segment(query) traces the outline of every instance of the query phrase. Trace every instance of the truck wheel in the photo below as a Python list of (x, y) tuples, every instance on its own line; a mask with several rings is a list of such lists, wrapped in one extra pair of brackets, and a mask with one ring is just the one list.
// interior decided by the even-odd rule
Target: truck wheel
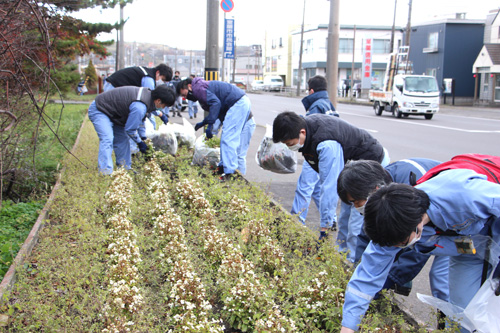
[(433, 114), (425, 114), (424, 117), (425, 115), (425, 119), (430, 120), (433, 118)]
[(375, 102), (373, 106), (375, 114), (375, 115), (380, 116), (382, 113), (383, 109), (379, 102), (377, 102), (379, 101)]
[(403, 114), (402, 113), (398, 105), (399, 104), (395, 104), (393, 107), (393, 113), (394, 117), (399, 118), (401, 118)]

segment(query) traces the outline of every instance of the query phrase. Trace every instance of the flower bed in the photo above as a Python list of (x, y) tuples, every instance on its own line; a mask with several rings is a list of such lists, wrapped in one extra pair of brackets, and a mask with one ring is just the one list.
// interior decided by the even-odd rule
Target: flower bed
[[(6, 329), (10, 331), (127, 332), (324, 332), (339, 331), (344, 290), (351, 272), (343, 263), (345, 259), (328, 242), (318, 247), (315, 235), (271, 203), (265, 193), (241, 180), (222, 183), (207, 169), (191, 166), (192, 151), (180, 150), (176, 158), (160, 156), (147, 163), (136, 161), (137, 174), (118, 169), (112, 177), (99, 176), (95, 168), (84, 169), (79, 162), (69, 159), (63, 183), (53, 203), (50, 219), (40, 235), (40, 241), (24, 267), (18, 268), (18, 282), (10, 294), (5, 295), (1, 310), (9, 316)], [(381, 314), (373, 313), (363, 322), (364, 330), (398, 331), (406, 325), (396, 313), (387, 314), (390, 310)], [(92, 128), (87, 121), (76, 155), (88, 165), (96, 165), (97, 140)]]

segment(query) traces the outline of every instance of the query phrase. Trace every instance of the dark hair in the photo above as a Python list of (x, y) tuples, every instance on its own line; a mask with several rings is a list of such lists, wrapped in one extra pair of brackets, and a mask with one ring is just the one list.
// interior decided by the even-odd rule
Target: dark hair
[(159, 64), (159, 65), (155, 67), (155, 72), (158, 71), (160, 76), (164, 76), (167, 82), (172, 80), (172, 68), (164, 64)]
[(389, 184), (393, 182), (393, 180), (389, 173), (380, 163), (372, 160), (352, 160), (347, 162), (339, 176), (337, 182), (337, 191), (339, 196), (342, 201), (348, 204), (350, 203), (347, 197), (348, 195), (355, 200), (366, 200), (371, 193), (375, 191), (377, 187), (381, 187)]
[(370, 196), (365, 206), (364, 217), (364, 230), (366, 234), (373, 242), (382, 246), (394, 246), (406, 242), (411, 234), (422, 221), (423, 216), (426, 212), (430, 205), (430, 201), (428, 195), (423, 191), (405, 184), (393, 183), (379, 189)]
[(300, 116), (293, 112), (287, 111), (281, 113), (274, 119), (273, 124), (273, 142), (277, 143), (287, 141), (287, 140), (299, 138), (300, 131), (306, 128), (306, 123), (304, 118)]
[(312, 89), (316, 92), (324, 90), (327, 90), (327, 81), (325, 77), (320, 75), (316, 75), (308, 80), (308, 84), (309, 90)]
[(192, 82), (192, 78), (189, 77), (189, 78), (184, 79), (177, 83), (176, 87), (176, 91), (177, 95), (180, 95), (180, 90), (183, 89), (188, 89), (188, 84), (191, 84)]
[(173, 105), (176, 99), (176, 95), (174, 90), (166, 85), (159, 85), (151, 92), (151, 96), (153, 100), (160, 99), (162, 103), (167, 104), (165, 105), (169, 107)]

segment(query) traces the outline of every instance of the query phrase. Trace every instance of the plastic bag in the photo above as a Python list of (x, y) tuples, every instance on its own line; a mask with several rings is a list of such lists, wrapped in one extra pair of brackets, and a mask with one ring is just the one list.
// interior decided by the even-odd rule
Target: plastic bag
[(170, 154), (175, 156), (178, 148), (178, 144), (176, 136), (173, 130), (172, 125), (168, 124), (167, 125), (161, 124), (157, 132), (156, 130), (149, 138), (152, 140), (154, 148)]
[(216, 169), (220, 161), (220, 148), (212, 148), (208, 147), (205, 143), (205, 133), (196, 139), (194, 148), (194, 152), (192, 164), (202, 166), (209, 165), (211, 169)]
[[(439, 309), (449, 318), (460, 323), (460, 325), (472, 332), (485, 333), (500, 333), (500, 318), (499, 314), (500, 304), (500, 296), (495, 296), (494, 291), (498, 286), (499, 282), (498, 278), (493, 279), (493, 272), (474, 296), (465, 309), (434, 297), (417, 293), (417, 298), (423, 302)], [(491, 238), (481, 235), (474, 235), (472, 238), (475, 246), (478, 250), (477, 255), (482, 259), (488, 260), (492, 267), (496, 267), (499, 263), (500, 247)], [(481, 253), (487, 253), (480, 248), (487, 246), (490, 254), (488, 258), (483, 258)]]
[(144, 122), (146, 137), (149, 138), (153, 137), (154, 136), (156, 132), (154, 124), (147, 118), (146, 119)]
[(282, 174), (294, 173), (297, 168), (297, 154), (282, 143), (274, 143), (272, 139), (272, 126), (266, 124), (266, 133), (260, 144), (255, 158), (258, 165), (263, 169)]
[(177, 140), (179, 146), (186, 146), (190, 149), (194, 148), (196, 137), (194, 128), (190, 122), (185, 118), (183, 118), (183, 125), (177, 124), (171, 124), (172, 128), (176, 136)]

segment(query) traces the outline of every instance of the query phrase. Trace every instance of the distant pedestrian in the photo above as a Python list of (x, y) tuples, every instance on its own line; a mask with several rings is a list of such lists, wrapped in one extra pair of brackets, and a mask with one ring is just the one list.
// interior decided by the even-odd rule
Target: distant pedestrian
[[(188, 111), (190, 119), (197, 118), (198, 108), (198, 102), (196, 101), (188, 100)], [(194, 74), (191, 74), (190, 76), (192, 80), (193, 79), (196, 77)]]

